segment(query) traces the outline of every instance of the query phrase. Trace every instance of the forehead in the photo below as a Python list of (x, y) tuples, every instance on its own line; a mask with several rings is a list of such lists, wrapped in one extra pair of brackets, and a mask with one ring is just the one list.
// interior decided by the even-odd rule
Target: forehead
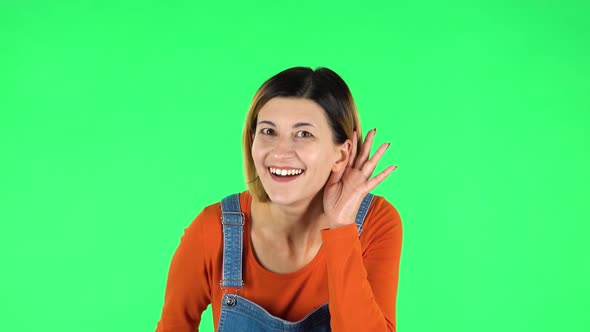
[(258, 116), (258, 121), (264, 120), (285, 121), (297, 121), (308, 120), (309, 122), (313, 122), (319, 125), (326, 123), (326, 119), (324, 110), (321, 106), (311, 99), (287, 97), (276, 97), (269, 100), (260, 110)]

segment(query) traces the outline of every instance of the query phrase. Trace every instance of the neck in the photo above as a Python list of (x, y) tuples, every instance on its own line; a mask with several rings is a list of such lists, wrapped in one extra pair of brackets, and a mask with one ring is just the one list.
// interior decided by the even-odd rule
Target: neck
[(256, 220), (252, 220), (256, 228), (270, 234), (279, 241), (296, 242), (302, 242), (306, 243), (317, 238), (321, 229), (328, 227), (323, 216), (323, 192), (321, 191), (311, 199), (302, 201), (289, 205), (281, 205), (271, 202), (260, 202), (252, 199), (252, 213), (256, 215)]

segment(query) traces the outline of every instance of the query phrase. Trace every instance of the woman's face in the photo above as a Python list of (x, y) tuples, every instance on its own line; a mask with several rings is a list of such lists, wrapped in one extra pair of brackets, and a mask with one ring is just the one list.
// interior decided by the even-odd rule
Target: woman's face
[[(333, 144), (333, 135), (322, 107), (310, 99), (286, 97), (275, 97), (268, 101), (261, 109), (258, 115), (252, 148), (252, 157), (261, 182), (270, 198), (274, 203), (287, 205), (302, 200), (308, 200), (314, 197), (324, 186), (332, 170), (337, 170), (345, 166), (347, 150), (350, 144), (337, 145)], [(278, 172), (282, 174), (291, 170), (292, 177), (276, 175), (270, 171)]]

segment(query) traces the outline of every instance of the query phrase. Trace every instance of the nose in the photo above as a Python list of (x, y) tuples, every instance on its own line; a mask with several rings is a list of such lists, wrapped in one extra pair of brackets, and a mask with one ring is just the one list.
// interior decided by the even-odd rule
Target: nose
[(280, 136), (273, 148), (273, 153), (276, 159), (286, 158), (292, 156), (294, 153), (293, 139), (290, 137), (286, 135), (285, 135), (281, 137)]

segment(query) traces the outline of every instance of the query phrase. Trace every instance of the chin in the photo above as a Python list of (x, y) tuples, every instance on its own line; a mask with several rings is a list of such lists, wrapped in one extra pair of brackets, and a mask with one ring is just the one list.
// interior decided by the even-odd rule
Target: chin
[(299, 194), (295, 193), (281, 192), (283, 193), (275, 193), (267, 191), (267, 193), (271, 202), (275, 204), (284, 205), (289, 205), (302, 198)]
[(295, 204), (301, 201), (308, 201), (313, 199), (324, 193), (321, 189), (320, 191), (315, 193), (303, 192), (287, 192), (289, 191), (276, 192), (266, 191), (268, 195), (271, 202), (278, 205), (284, 205), (286, 206)]

